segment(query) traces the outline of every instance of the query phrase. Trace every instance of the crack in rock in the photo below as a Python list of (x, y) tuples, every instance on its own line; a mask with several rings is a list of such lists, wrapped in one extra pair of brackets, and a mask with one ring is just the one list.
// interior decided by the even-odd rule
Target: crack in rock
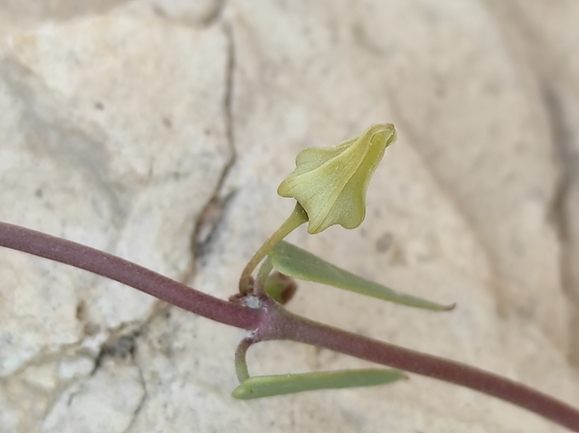
[(223, 100), (223, 106), (227, 143), (229, 148), (230, 156), (223, 169), (211, 198), (205, 206), (197, 220), (193, 233), (191, 245), (192, 253), (194, 259), (193, 266), (194, 267), (195, 260), (208, 253), (215, 235), (218, 231), (219, 224), (222, 220), (226, 207), (235, 194), (235, 190), (228, 192), (224, 191), (224, 185), (237, 159), (235, 144), (233, 121), (232, 103), (234, 88), (234, 74), (236, 61), (235, 52), (235, 44), (232, 29), (228, 24), (223, 24), (223, 29), (227, 39), (227, 55), (225, 93)]
[(568, 305), (571, 310), (570, 334), (571, 338), (569, 356), (571, 363), (579, 367), (579, 338), (575, 331), (579, 326), (579, 273), (577, 269), (577, 262), (579, 258), (579, 223), (577, 218), (579, 211), (579, 136), (570, 125), (576, 125), (579, 118), (579, 107), (573, 107), (571, 101), (565, 99), (565, 93), (551, 83), (543, 81), (543, 94), (552, 134), (562, 169), (562, 174), (557, 195), (552, 210), (552, 220), (558, 234), (562, 249), (560, 262), (562, 277), (562, 285), (565, 293), (569, 299)]

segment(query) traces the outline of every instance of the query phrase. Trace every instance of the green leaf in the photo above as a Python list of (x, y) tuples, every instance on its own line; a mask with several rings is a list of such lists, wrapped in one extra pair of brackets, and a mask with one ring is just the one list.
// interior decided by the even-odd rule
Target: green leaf
[(297, 289), (296, 281), (292, 278), (276, 271), (270, 275), (265, 279), (264, 290), (267, 294), (277, 302), (283, 305), (287, 304), (293, 297)]
[(273, 266), (280, 272), (294, 278), (321, 283), (361, 294), (408, 306), (436, 311), (447, 311), (454, 308), (454, 304), (444, 305), (425, 300), (409, 295), (399, 293), (384, 286), (357, 276), (333, 265), (304, 250), (282, 240), (269, 253)]
[(405, 374), (399, 370), (377, 369), (362, 369), (360, 370), (342, 370), (330, 372), (321, 372), (250, 377), (242, 383), (232, 392), (232, 397), (240, 399), (250, 399), (295, 393), (314, 390), (374, 386), (391, 383), (398, 380), (407, 378)]

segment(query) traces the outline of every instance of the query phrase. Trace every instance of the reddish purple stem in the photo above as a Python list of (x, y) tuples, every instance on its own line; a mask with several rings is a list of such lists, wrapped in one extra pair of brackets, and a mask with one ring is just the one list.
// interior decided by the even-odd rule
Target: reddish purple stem
[(463, 386), (490, 395), (519, 406), (575, 431), (579, 431), (579, 411), (575, 408), (529, 387), (492, 373), (450, 360), (429, 355), (337, 329), (295, 315), (270, 301), (268, 306), (272, 317), (278, 318), (266, 331), (256, 336), (264, 340), (285, 339), (310, 344), (395, 368)]
[(253, 310), (219, 299), (196, 290), (141, 266), (108, 253), (80, 244), (22, 227), (6, 223), (0, 221), (0, 245), (9, 248), (29, 253), (34, 255), (80, 268), (122, 283), (142, 291), (169, 303), (204, 317), (232, 326), (245, 329), (256, 329), (261, 321), (262, 311)]
[(256, 310), (212, 297), (133, 263), (104, 252), (79, 244), (22, 227), (0, 222), (0, 245), (77, 267), (123, 283), (184, 309), (216, 321), (243, 329), (256, 331), (255, 340), (285, 339), (314, 345), (385, 365), (467, 387), (501, 399), (527, 409), (574, 431), (579, 431), (579, 411), (572, 407), (547, 395), (500, 376), (452, 361), (424, 354), (368, 338), (324, 325), (290, 313), (270, 299), (266, 299), (266, 310)]

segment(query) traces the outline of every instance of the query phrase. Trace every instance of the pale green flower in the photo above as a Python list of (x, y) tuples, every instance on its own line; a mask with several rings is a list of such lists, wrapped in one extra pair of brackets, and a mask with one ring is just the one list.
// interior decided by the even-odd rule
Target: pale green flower
[(306, 212), (309, 220), (308, 231), (311, 234), (319, 233), (334, 224), (339, 224), (345, 228), (350, 229), (358, 227), (365, 218), (365, 204), (367, 187), (370, 179), (382, 157), (387, 146), (396, 140), (396, 133), (393, 124), (377, 124), (368, 128), (361, 136), (350, 139), (334, 147), (306, 149), (299, 153), (296, 159), (296, 168), (279, 186), (277, 191), (280, 196), (295, 198)]

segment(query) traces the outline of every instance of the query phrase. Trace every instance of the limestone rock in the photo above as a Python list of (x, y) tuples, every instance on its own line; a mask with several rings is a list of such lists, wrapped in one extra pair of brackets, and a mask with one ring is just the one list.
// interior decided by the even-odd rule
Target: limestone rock
[[(72, 239), (120, 255), (223, 299), (234, 293), (244, 262), (293, 209), (293, 201), (275, 196), (276, 185), (293, 170), (295, 156), (303, 147), (336, 144), (363, 131), (371, 122), (386, 121), (397, 125), (398, 136), (370, 184), (366, 222), (355, 232), (334, 227), (314, 237), (299, 229), (290, 240), (340, 266), (398, 289), (441, 302), (457, 302), (456, 311), (444, 314), (424, 313), (312, 284), (301, 284), (290, 310), (339, 327), (497, 372), (579, 405), (579, 376), (569, 357), (579, 345), (572, 319), (579, 317), (577, 280), (569, 277), (572, 261), (579, 253), (573, 221), (579, 220), (576, 189), (560, 189), (562, 179), (575, 186), (579, 166), (564, 156), (553, 118), (566, 127), (565, 149), (572, 150), (579, 133), (574, 108), (579, 97), (575, 60), (569, 60), (563, 75), (528, 56), (535, 40), (569, 54), (575, 45), (556, 25), (579, 12), (577, 5), (563, 1), (544, 23), (540, 5), (525, 10), (524, 20), (537, 39), (531, 40), (511, 22), (520, 2), (399, 2), (367, 1), (305, 2), (137, 0), (76, 9), (63, 0), (47, 11), (24, 1), (0, 13), (0, 22), (12, 22), (1, 33), (10, 36), (0, 54), (0, 219)], [(35, 431), (206, 431), (515, 432), (565, 431), (534, 415), (475, 392), (420, 377), (386, 387), (313, 393), (243, 402), (229, 396), (236, 383), (232, 354), (243, 333), (153, 301), (150, 297), (92, 275), (4, 249), (0, 253), (0, 432), (17, 433)], [(249, 366), (252, 374), (293, 372), (366, 366), (365, 362), (293, 343), (272, 342), (250, 349)], [(545, 80), (551, 84), (553, 100), (545, 96)], [(556, 209), (560, 200), (565, 217)]]
[[(0, 97), (5, 115), (2, 119), (2, 188), (0, 195), (2, 220), (33, 227), (121, 255), (179, 280), (191, 273), (191, 242), (196, 220), (211, 197), (231, 156), (223, 110), (227, 83), (227, 43), (224, 32), (217, 28), (200, 32), (154, 19), (143, 21), (126, 17), (96, 16), (58, 24), (47, 24), (36, 31), (12, 35), (0, 72)], [(27, 366), (64, 357), (66, 350), (90, 353), (94, 360), (112, 331), (141, 325), (155, 309), (155, 299), (118, 284), (4, 249), (2, 256), (0, 339), (0, 375), (16, 383)], [(29, 418), (25, 411), (14, 416), (32, 432), (42, 420)], [(54, 415), (56, 430), (61, 416)], [(56, 396), (37, 396), (52, 399)]]
[(129, 427), (142, 401), (145, 392), (140, 381), (139, 370), (134, 366), (117, 366), (103, 365), (97, 373), (84, 381), (72, 385), (62, 392), (42, 424), (40, 431), (45, 432), (100, 432), (104, 431), (115, 432), (123, 432)]

